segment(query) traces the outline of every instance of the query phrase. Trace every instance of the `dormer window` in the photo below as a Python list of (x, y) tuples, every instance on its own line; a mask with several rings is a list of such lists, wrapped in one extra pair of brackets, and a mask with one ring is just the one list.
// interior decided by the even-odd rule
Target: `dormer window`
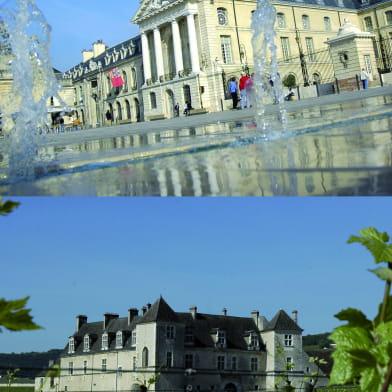
[(102, 336), (102, 342), (101, 349), (104, 350), (108, 350), (109, 346), (109, 337), (107, 333), (104, 333)]
[(251, 331), (249, 335), (248, 348), (251, 350), (255, 350), (259, 348), (259, 339), (257, 334), (255, 333), (257, 332)]
[(123, 348), (123, 335), (122, 331), (118, 331), (116, 334), (116, 347), (117, 349), (122, 348)]
[(134, 330), (132, 330), (131, 340), (131, 344), (132, 346), (136, 346), (137, 339), (136, 330), (135, 328)]
[(216, 336), (216, 347), (221, 348), (225, 348), (226, 346), (226, 331), (222, 330), (218, 330)]
[(69, 338), (68, 353), (74, 353), (75, 351), (75, 341), (74, 337), (71, 337)]
[(85, 352), (89, 352), (90, 350), (90, 337), (89, 335), (85, 335), (83, 341), (83, 351)]
[(166, 326), (166, 339), (171, 339), (171, 340), (175, 339), (175, 327), (171, 325), (167, 325), (169, 326)]

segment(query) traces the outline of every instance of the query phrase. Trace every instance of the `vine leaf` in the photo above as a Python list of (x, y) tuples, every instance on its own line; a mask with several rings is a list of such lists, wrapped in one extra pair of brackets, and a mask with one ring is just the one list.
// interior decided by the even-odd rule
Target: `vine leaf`
[(379, 267), (381, 268), (373, 269), (369, 269), (369, 271), (375, 274), (381, 279), (392, 283), (392, 270), (388, 268), (387, 268)]
[(357, 242), (363, 245), (370, 251), (374, 258), (375, 263), (388, 262), (392, 262), (392, 248), (391, 244), (386, 244), (389, 240), (389, 236), (386, 232), (382, 233), (377, 231), (375, 228), (370, 227), (359, 231), (363, 237), (355, 236), (351, 236), (347, 242), (348, 243), (352, 243)]
[(339, 313), (334, 316), (340, 320), (344, 321), (348, 321), (350, 323), (347, 325), (354, 327), (356, 326), (366, 328), (371, 328), (373, 323), (369, 320), (367, 318), (363, 312), (359, 310), (353, 308), (349, 308), (339, 312)]
[(24, 308), (29, 298), (30, 297), (26, 297), (21, 299), (8, 301), (4, 299), (0, 299), (0, 325), (4, 326), (8, 330), (12, 331), (29, 330), (40, 329), (43, 328), (36, 324), (32, 321), (32, 317), (29, 313), (31, 309), (26, 309)]

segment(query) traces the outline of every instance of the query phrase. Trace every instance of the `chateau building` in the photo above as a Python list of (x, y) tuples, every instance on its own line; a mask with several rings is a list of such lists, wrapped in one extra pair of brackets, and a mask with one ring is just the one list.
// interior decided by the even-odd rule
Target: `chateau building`
[[(101, 322), (88, 322), (87, 316), (77, 316), (75, 333), (69, 337), (68, 342), (60, 359), (61, 375), (46, 385), (41, 377), (36, 379), (36, 388), (43, 384), (43, 391), (54, 390), (63, 392), (140, 391), (152, 390), (159, 391), (221, 391), (230, 392), (273, 389), (275, 385), (291, 385), (295, 387), (305, 387), (305, 378), (315, 370), (315, 365), (302, 350), (302, 329), (298, 326), (296, 310), (291, 318), (282, 309), (269, 321), (254, 310), (249, 317), (230, 316), (225, 308), (220, 315), (203, 314), (194, 305), (188, 313), (175, 312), (161, 296), (154, 304), (145, 306), (139, 315), (138, 309), (129, 309), (127, 317), (107, 313)], [(323, 377), (318, 384), (325, 385), (326, 381)]]
[[(241, 71), (252, 72), (254, 63), (253, 58), (251, 21), (257, 6), (257, 0), (141, 0), (137, 11), (131, 20), (140, 28), (140, 35), (109, 49), (101, 41), (95, 42), (92, 51), (83, 51), (83, 61), (65, 73), (63, 77), (72, 79), (75, 96), (75, 110), (87, 126), (102, 125), (105, 121), (105, 114), (108, 110), (114, 123), (133, 122), (173, 117), (175, 103), (179, 103), (181, 109), (187, 101), (199, 112), (224, 110), (229, 106), (227, 84), (230, 77), (239, 77)], [(363, 31), (372, 32), (374, 53), (350, 53), (356, 57), (360, 57), (358, 64), (364, 65), (373, 80), (378, 80), (378, 71), (386, 72), (391, 69), (390, 59), (392, 31), (392, 4), (389, 0), (272, 0), (277, 12), (276, 30), (277, 34), (276, 42), (280, 76), (293, 75), (298, 85), (319, 84), (334, 80), (334, 66), (328, 54), (328, 39), (334, 38), (346, 20)], [(123, 86), (113, 88), (107, 72), (114, 69), (122, 76)]]

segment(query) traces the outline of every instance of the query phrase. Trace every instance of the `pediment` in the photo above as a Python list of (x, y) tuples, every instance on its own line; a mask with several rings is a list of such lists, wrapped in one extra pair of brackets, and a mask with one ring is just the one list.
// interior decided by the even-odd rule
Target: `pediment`
[(167, 6), (177, 1), (178, 0), (142, 0), (138, 9), (132, 19), (132, 22), (137, 24), (139, 20), (143, 19), (151, 14), (158, 12), (163, 9)]

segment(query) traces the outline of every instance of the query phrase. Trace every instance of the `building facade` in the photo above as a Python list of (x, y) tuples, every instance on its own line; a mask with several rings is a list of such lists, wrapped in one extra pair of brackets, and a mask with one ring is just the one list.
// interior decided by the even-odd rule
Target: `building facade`
[[(63, 77), (72, 79), (75, 95), (75, 109), (87, 126), (96, 126), (105, 122), (105, 113), (109, 111), (114, 123), (132, 122), (174, 117), (174, 105), (178, 102), (181, 108), (188, 102), (199, 112), (224, 110), (229, 107), (227, 83), (232, 76), (239, 77), (241, 71), (248, 73), (253, 71), (252, 16), (257, 7), (257, 0), (142, 0), (132, 22), (139, 26), (140, 36), (108, 49), (102, 42), (95, 43), (92, 51), (86, 51), (82, 62), (65, 73)], [(364, 63), (373, 80), (378, 81), (378, 71), (387, 72), (391, 70), (392, 4), (390, 0), (274, 0), (273, 3), (277, 11), (276, 28), (276, 42), (280, 76), (293, 75), (298, 85), (320, 84), (334, 80), (334, 67), (326, 41), (336, 36), (342, 26), (347, 20), (361, 30), (370, 32), (374, 35), (372, 48), (378, 64), (366, 60), (372, 53), (354, 53), (365, 58), (357, 63)], [(117, 88), (111, 87), (107, 72), (116, 68), (124, 80), (124, 86)]]
[[(175, 312), (161, 296), (153, 305), (144, 306), (140, 313), (135, 309), (129, 309), (127, 317), (121, 318), (116, 314), (105, 314), (102, 322), (88, 322), (86, 316), (77, 316), (76, 331), (69, 339), (60, 360), (61, 375), (42, 389), (62, 392), (141, 391), (151, 390), (160, 391), (217, 391), (233, 392), (274, 389), (275, 385), (284, 385), (288, 382), (295, 387), (304, 387), (306, 378), (316, 369), (302, 349), (302, 330), (298, 325), (296, 311), (291, 318), (281, 309), (270, 322), (256, 310), (248, 317), (230, 316), (224, 308), (220, 316), (200, 313), (192, 306), (188, 313)], [(39, 377), (36, 381), (37, 389), (44, 380)]]

